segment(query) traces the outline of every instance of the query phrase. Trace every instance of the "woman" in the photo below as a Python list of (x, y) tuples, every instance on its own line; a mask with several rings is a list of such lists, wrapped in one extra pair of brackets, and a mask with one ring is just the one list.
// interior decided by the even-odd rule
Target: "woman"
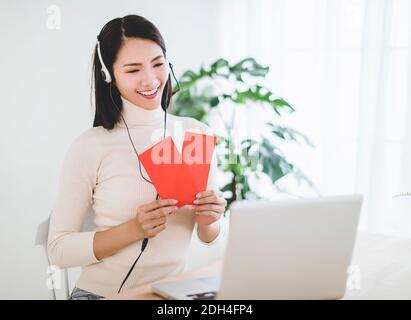
[[(51, 263), (64, 268), (78, 266), (84, 267), (70, 299), (96, 299), (171, 275), (181, 272), (184, 267), (186, 254), (195, 224), (199, 239), (205, 244), (214, 244), (221, 238), (220, 221), (227, 203), (218, 189), (216, 177), (216, 162), (212, 160), (207, 189), (197, 195), (196, 203), (178, 208), (175, 199), (159, 199), (155, 189), (142, 170), (136, 153), (144, 151), (163, 138), (166, 131), (179, 145), (186, 131), (210, 133), (209, 127), (194, 119), (165, 114), (172, 96), (172, 89), (169, 64), (166, 59), (166, 50), (162, 36), (153, 24), (141, 16), (129, 15), (122, 18), (113, 19), (104, 26), (99, 35), (94, 55), (94, 90), (96, 109), (93, 128), (87, 130), (74, 140), (65, 157), (60, 178), (58, 195), (54, 205), (50, 223), (48, 250)], [(96, 230), (88, 232), (81, 231), (90, 206), (95, 213)], [(133, 261), (147, 244), (147, 249), (132, 269)]]

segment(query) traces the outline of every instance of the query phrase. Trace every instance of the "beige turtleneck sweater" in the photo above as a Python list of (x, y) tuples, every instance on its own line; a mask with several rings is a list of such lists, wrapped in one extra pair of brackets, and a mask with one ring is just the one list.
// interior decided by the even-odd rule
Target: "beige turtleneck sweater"
[[(134, 218), (138, 206), (155, 200), (157, 194), (155, 188), (140, 176), (137, 157), (129, 140), (122, 118), (112, 130), (108, 131), (101, 126), (88, 129), (73, 141), (64, 159), (60, 176), (58, 194), (53, 205), (48, 238), (48, 252), (51, 263), (63, 268), (78, 266), (83, 266), (82, 274), (75, 285), (80, 288), (104, 296), (116, 293), (123, 279), (140, 251), (142, 241), (138, 241), (107, 258), (97, 260), (93, 251), (93, 240), (95, 232), (108, 229)], [(175, 215), (168, 217), (167, 228), (156, 236), (150, 239), (147, 247), (124, 286), (122, 291), (183, 271), (187, 252), (195, 225), (194, 214), (182, 206)], [(164, 112), (161, 107), (154, 110), (143, 109), (122, 98), (123, 102), (122, 114), (129, 128), (131, 137), (138, 153), (147, 149), (163, 138)], [(166, 137), (170, 135), (181, 152), (185, 131), (191, 131), (201, 133), (212, 134), (211, 130), (204, 124), (194, 119), (167, 114), (167, 126)], [(215, 151), (211, 165), (207, 189), (219, 189)], [(95, 214), (94, 222), (96, 226), (94, 231), (82, 232), (84, 221), (91, 207)], [(224, 231), (224, 223), (220, 223), (220, 232), (216, 239), (206, 245), (211, 245), (221, 241)], [(145, 178), (149, 178), (142, 164), (142, 172)]]

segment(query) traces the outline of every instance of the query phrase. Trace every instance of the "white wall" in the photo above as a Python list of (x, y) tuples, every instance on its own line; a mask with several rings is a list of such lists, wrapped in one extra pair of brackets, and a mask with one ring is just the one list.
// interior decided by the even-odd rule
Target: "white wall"
[[(46, 272), (41, 249), (33, 247), (36, 227), (39, 222), (47, 217), (56, 194), (59, 172), (63, 157), (73, 138), (92, 125), (92, 109), (90, 105), (90, 81), (92, 49), (95, 44), (96, 36), (104, 24), (113, 18), (133, 13), (144, 16), (157, 25), (166, 41), (168, 56), (175, 66), (177, 75), (189, 68), (198, 68), (201, 62), (208, 63), (217, 58), (218, 52), (218, 0), (128, 1), (21, 1), (7, 0), (0, 3), (0, 39), (1, 43), (0, 58), (1, 118), (2, 122), (0, 138), (1, 155), (0, 178), (0, 248), (2, 255), (0, 271), (0, 299), (41, 299), (48, 298), (45, 282)], [(61, 10), (61, 30), (47, 30), (47, 8), (51, 5), (58, 5)]]

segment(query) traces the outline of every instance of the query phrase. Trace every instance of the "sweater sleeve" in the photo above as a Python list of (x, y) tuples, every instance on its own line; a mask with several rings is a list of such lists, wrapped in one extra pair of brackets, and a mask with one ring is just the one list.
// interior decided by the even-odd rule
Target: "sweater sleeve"
[(58, 194), (53, 206), (50, 220), (47, 249), (51, 263), (63, 268), (88, 265), (98, 262), (93, 250), (93, 242), (95, 231), (87, 232), (82, 232), (85, 219), (92, 204), (92, 197), (94, 188), (96, 184), (98, 165), (98, 156), (96, 152), (96, 148), (83, 134), (74, 140), (69, 149), (63, 161), (59, 182)]
[[(217, 160), (216, 150), (215, 148), (210, 167), (209, 176), (207, 186), (207, 190), (220, 190), (219, 176)], [(226, 226), (226, 219), (223, 214), (219, 220), (219, 233), (215, 239), (210, 242), (206, 242), (202, 241), (198, 235), (198, 223), (196, 228), (197, 234), (198, 239), (199, 237), (200, 242), (207, 246), (211, 246), (219, 244), (223, 240), (225, 236)], [(213, 134), (210, 128), (207, 127), (207, 134)]]

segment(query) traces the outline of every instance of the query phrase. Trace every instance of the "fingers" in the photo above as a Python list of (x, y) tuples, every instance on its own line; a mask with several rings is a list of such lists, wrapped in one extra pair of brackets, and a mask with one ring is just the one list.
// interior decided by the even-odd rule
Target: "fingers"
[(142, 233), (146, 237), (150, 237), (150, 238), (155, 236), (166, 228), (166, 223), (167, 217), (179, 208), (175, 205), (178, 201), (174, 199), (160, 199), (147, 204), (141, 206), (137, 208), (136, 220), (138, 228)]
[(224, 207), (220, 205), (210, 204), (203, 204), (205, 205), (200, 205), (196, 206), (194, 210), (195, 212), (212, 211), (219, 213), (220, 213), (224, 212)]
[(201, 192), (196, 195), (196, 198), (201, 198), (210, 196), (215, 195), (222, 198), (223, 194), (221, 191), (217, 190), (206, 190), (208, 191)]
[(148, 231), (148, 237), (150, 237), (150, 238), (155, 236), (162, 231), (166, 229), (166, 224), (162, 224), (160, 225), (159, 225), (155, 227)]
[(225, 206), (227, 202), (225, 199), (216, 195), (211, 195), (205, 197), (199, 198), (193, 201), (194, 204), (204, 204), (208, 203), (221, 205)]
[(158, 226), (162, 225), (166, 223), (166, 217), (161, 217), (161, 218), (149, 220), (144, 223), (143, 224), (143, 228), (147, 231), (149, 231), (154, 228)]
[(200, 215), (213, 217), (214, 219), (218, 219), (220, 215), (224, 212), (227, 202), (222, 196), (222, 192), (217, 190), (207, 190), (209, 191), (201, 192), (197, 195), (197, 199), (192, 202), (195, 204), (194, 213)]
[(142, 230), (146, 231), (161, 223), (159, 222), (164, 223), (166, 218), (171, 214), (175, 212), (178, 208), (177, 206), (168, 206), (164, 207), (160, 207), (160, 208), (153, 211), (145, 212), (144, 211), (140, 209), (137, 214), (136, 219)]
[(213, 211), (198, 211), (194, 213), (200, 216), (204, 216), (211, 217), (215, 220), (218, 220), (221, 214), (222, 213), (218, 213)]
[(159, 199), (147, 204), (142, 206), (141, 209), (146, 212), (152, 211), (162, 207), (176, 205), (178, 201), (174, 199)]
[(150, 238), (154, 237), (161, 232), (166, 229), (166, 222), (167, 218), (165, 217), (160, 217), (162, 218), (148, 220), (143, 223), (142, 227), (146, 236)]
[(223, 213), (228, 202), (222, 197), (223, 193), (218, 190), (207, 190), (196, 195), (196, 200), (192, 201), (195, 204), (194, 213), (199, 216), (204, 216), (212, 218), (215, 221), (219, 219)]
[(176, 206), (169, 206), (165, 207), (162, 207), (158, 209), (148, 212), (147, 215), (149, 218), (150, 219), (154, 219), (166, 216), (175, 212), (179, 208)]

